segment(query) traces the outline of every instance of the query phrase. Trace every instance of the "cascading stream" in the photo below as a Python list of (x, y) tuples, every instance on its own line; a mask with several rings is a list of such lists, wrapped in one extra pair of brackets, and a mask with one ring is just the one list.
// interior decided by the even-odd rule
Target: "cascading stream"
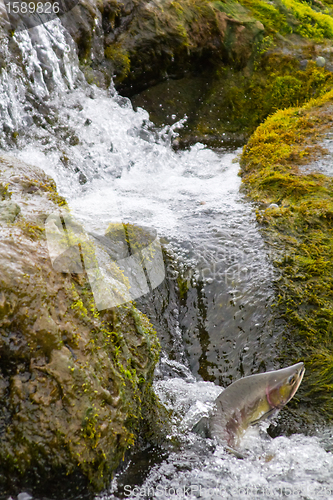
[[(190, 419), (207, 411), (223, 386), (241, 376), (275, 367), (277, 331), (274, 326), (270, 307), (274, 299), (273, 281), (277, 278), (267, 249), (260, 235), (251, 206), (240, 193), (239, 165), (235, 159), (238, 152), (214, 151), (198, 143), (186, 151), (175, 152), (171, 146), (181, 122), (158, 131), (149, 120), (148, 113), (141, 109), (134, 111), (129, 100), (118, 95), (114, 88), (105, 91), (86, 83), (80, 71), (72, 40), (58, 20), (15, 35), (10, 42), (2, 45), (2, 57), (9, 62), (14, 52), (20, 57), (2, 70), (0, 78), (0, 145), (4, 153), (12, 155), (43, 169), (55, 179), (60, 194), (65, 196), (74, 215), (89, 231), (103, 236), (110, 222), (126, 222), (155, 229), (159, 234), (174, 265), (163, 284), (139, 301), (162, 335), (163, 353), (156, 375), (155, 389), (161, 400), (172, 411), (173, 427), (159, 458), (139, 467), (144, 455), (115, 478), (111, 490), (99, 499), (140, 498), (151, 498), (159, 491), (159, 498), (174, 498), (179, 487), (179, 498), (274, 498), (295, 493), (294, 498), (332, 498), (333, 480), (328, 472), (333, 464), (332, 454), (324, 450), (331, 446), (329, 435), (308, 438), (301, 434), (273, 439), (250, 432), (243, 445), (251, 451), (245, 460), (238, 460), (213, 443), (188, 432)], [(180, 288), (183, 292), (180, 302), (175, 291)], [(158, 455), (159, 451), (149, 450), (145, 454)]]

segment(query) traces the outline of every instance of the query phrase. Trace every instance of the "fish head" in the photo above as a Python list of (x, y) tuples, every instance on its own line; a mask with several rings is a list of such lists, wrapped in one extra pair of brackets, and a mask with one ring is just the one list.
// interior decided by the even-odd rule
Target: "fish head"
[(278, 410), (284, 407), (292, 398), (295, 394), (302, 380), (305, 370), (303, 361), (292, 366), (273, 372), (268, 382), (266, 389), (266, 397), (270, 407)]

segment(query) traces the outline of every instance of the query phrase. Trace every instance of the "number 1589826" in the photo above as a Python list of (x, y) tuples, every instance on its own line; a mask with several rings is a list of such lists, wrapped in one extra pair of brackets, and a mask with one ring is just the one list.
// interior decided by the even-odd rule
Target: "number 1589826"
[(4, 3), (6, 4), (8, 14), (35, 14), (33, 13), (42, 14), (58, 14), (60, 11), (60, 7), (59, 2), (44, 2), (46, 3), (40, 2), (35, 3), (33, 2), (17, 2)]

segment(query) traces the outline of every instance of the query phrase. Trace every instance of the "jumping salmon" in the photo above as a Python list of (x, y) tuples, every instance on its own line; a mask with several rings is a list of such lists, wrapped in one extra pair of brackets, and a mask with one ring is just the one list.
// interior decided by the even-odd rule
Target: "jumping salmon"
[(214, 437), (220, 442), (232, 448), (238, 445), (240, 438), (248, 427), (268, 418), (275, 416), (291, 399), (295, 394), (302, 380), (305, 371), (303, 361), (292, 366), (283, 369), (245, 377), (231, 384), (215, 399), (215, 409), (211, 417), (204, 417), (194, 426), (193, 431)]

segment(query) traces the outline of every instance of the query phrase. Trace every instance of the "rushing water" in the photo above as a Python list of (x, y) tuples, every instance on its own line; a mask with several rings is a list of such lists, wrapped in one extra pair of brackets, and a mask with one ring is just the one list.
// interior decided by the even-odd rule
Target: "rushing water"
[[(1, 73), (1, 145), (4, 151), (42, 168), (56, 180), (59, 192), (66, 197), (73, 213), (88, 231), (103, 235), (110, 222), (127, 222), (156, 229), (166, 248), (167, 279), (149, 295), (138, 300), (139, 306), (148, 313), (160, 334), (163, 350), (160, 363), (156, 370), (155, 390), (172, 414), (172, 427), (163, 445), (158, 449), (149, 448), (136, 455), (114, 479), (110, 491), (97, 498), (105, 500), (124, 498), (302, 498), (306, 499), (333, 498), (333, 470), (332, 441), (328, 430), (309, 437), (302, 434), (272, 439), (263, 430), (250, 430), (242, 443), (247, 457), (240, 461), (209, 439), (204, 439), (190, 432), (191, 425), (197, 417), (208, 411), (223, 386), (242, 376), (276, 367), (274, 346), (280, 334), (274, 325), (270, 307), (274, 299), (273, 280), (278, 277), (271, 264), (271, 256), (260, 235), (251, 206), (240, 193), (237, 157), (239, 151), (211, 150), (198, 143), (186, 151), (173, 151), (172, 142), (182, 122), (157, 131), (144, 110), (134, 111), (129, 100), (118, 95), (113, 88), (105, 91), (86, 84), (79, 70), (73, 43), (58, 21), (14, 35), (14, 42), (23, 62), (21, 67), (13, 64)], [(188, 290), (179, 297), (178, 290), (179, 283)]]

